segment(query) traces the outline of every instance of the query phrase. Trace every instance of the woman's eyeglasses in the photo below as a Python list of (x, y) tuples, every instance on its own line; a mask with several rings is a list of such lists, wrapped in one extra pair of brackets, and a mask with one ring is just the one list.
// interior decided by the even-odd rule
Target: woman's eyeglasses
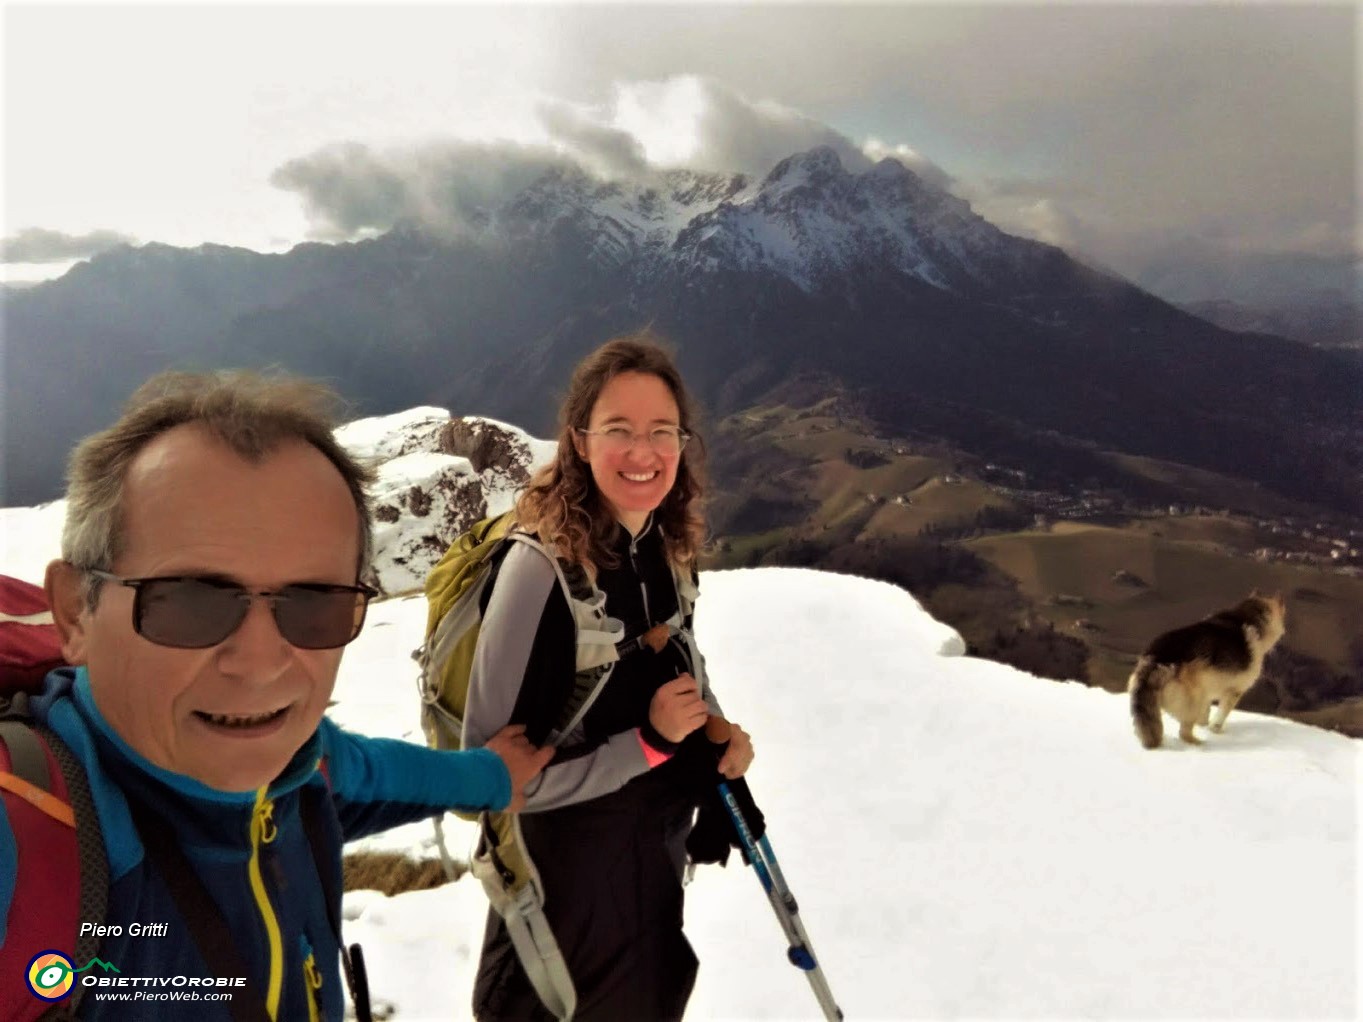
[(676, 427), (658, 427), (645, 434), (637, 434), (624, 426), (614, 426), (599, 430), (576, 429), (581, 436), (597, 437), (603, 448), (610, 453), (621, 454), (631, 449), (638, 440), (644, 439), (655, 453), (664, 456), (679, 455), (693, 435)]
[(229, 580), (202, 576), (174, 576), (127, 579), (102, 570), (86, 569), (94, 577), (134, 589), (133, 628), (144, 639), (159, 645), (187, 649), (207, 648), (222, 642), (238, 629), (247, 615), (252, 600), (258, 596), (269, 601), (275, 622), (283, 638), (296, 648), (327, 649), (344, 646), (358, 636), (363, 624), (369, 599), (379, 594), (370, 586), (315, 583), (292, 583), (271, 591), (253, 590)]

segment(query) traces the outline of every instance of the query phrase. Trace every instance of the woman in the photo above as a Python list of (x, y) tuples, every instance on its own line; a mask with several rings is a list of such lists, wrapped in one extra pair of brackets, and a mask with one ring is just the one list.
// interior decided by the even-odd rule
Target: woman
[[(517, 522), (570, 566), (579, 566), (605, 598), (605, 612), (625, 626), (621, 657), (602, 690), (528, 796), (520, 821), (523, 843), (539, 871), (546, 918), (572, 978), (579, 1022), (681, 1018), (694, 981), (697, 962), (682, 932), (682, 884), (686, 839), (702, 785), (744, 774), (753, 756), (750, 738), (737, 725), (717, 767), (700, 728), (718, 710), (690, 641), (657, 641), (658, 625), (686, 609), (703, 532), (700, 445), (692, 443), (694, 414), (679, 374), (667, 353), (645, 334), (609, 341), (577, 366), (563, 407), (556, 459), (535, 476), (517, 503)], [(573, 686), (577, 663), (572, 613), (551, 561), (528, 544), (512, 543), (492, 582), (470, 678), (464, 732), (466, 746), (478, 745), (507, 723), (524, 724), (531, 742), (542, 744)], [(500, 917), (490, 911), (474, 994), (474, 1013), (480, 1020), (551, 1019), (523, 969)]]

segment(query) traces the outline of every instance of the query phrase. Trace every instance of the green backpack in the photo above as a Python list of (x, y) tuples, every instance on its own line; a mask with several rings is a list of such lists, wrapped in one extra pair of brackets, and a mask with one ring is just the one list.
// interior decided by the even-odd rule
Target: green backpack
[(425, 588), (428, 604), (426, 640), (417, 657), (421, 668), (422, 722), (429, 745), (445, 749), (462, 749), (463, 720), (471, 670), (481, 626), (482, 595), (494, 566), (516, 541), (534, 548), (550, 561), (574, 616), (577, 650), (576, 686), (550, 732), (549, 743), (556, 745), (582, 721), (619, 657), (618, 644), (623, 636), (623, 624), (605, 616), (605, 595), (596, 590), (581, 567), (562, 560), (530, 534), (517, 529), (511, 512), (480, 521), (456, 539), (428, 577)]
[[(563, 560), (534, 536), (517, 528), (512, 512), (479, 521), (457, 539), (427, 578), (428, 617), (425, 642), (419, 652), (422, 729), (431, 747), (460, 750), (470, 675), (482, 621), (482, 594), (493, 574), (492, 569), (516, 541), (531, 546), (549, 560), (573, 615), (576, 635), (576, 676), (573, 692), (556, 716), (546, 742), (556, 746), (572, 736), (605, 686), (619, 658), (645, 645), (643, 637), (623, 646), (624, 624), (606, 615), (605, 594), (595, 587), (582, 566)], [(492, 906), (502, 918), (527, 974), (546, 1007), (560, 1019), (571, 1019), (577, 1001), (571, 977), (543, 912), (543, 892), (537, 869), (525, 850), (517, 814), (484, 812), (464, 817), (479, 822), (479, 837), (470, 861), (470, 871), (482, 884)], [(669, 635), (680, 635), (693, 652), (695, 644), (684, 627), (698, 592), (689, 573), (674, 571), (679, 609), (666, 624)], [(437, 838), (448, 866), (438, 817)]]

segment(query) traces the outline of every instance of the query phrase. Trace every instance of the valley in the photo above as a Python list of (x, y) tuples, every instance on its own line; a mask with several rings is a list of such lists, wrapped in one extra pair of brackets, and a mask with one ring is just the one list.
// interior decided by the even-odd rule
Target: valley
[(991, 461), (931, 437), (893, 434), (868, 417), (855, 396), (843, 390), (818, 400), (760, 405), (716, 422), (709, 445), (717, 495), (710, 508), (715, 537), (710, 566), (785, 565), (817, 567), (884, 579), (907, 587), (937, 617), (959, 629), (974, 653), (1043, 675), (1121, 691), (1138, 654), (1155, 635), (1235, 603), (1254, 589), (1285, 594), (1289, 609), (1288, 633), (1243, 705), (1363, 737), (1363, 536), (1363, 521), (1286, 499), (1250, 483), (1158, 460), (1094, 451), (1111, 469), (1098, 486), (1063, 482), (1063, 473)]

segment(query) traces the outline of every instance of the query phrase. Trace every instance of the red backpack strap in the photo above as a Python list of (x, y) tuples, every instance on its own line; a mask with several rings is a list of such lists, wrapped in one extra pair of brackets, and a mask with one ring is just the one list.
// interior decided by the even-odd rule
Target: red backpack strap
[(106, 853), (83, 766), (53, 732), (21, 717), (22, 707), (0, 722), (0, 792), (16, 844), (17, 868), (4, 945), (0, 947), (0, 1018), (20, 1020), (37, 1019), (53, 1008), (73, 1018), (85, 989), (76, 983), (67, 999), (54, 1003), (32, 995), (26, 980), (31, 961), (44, 950), (69, 954), (72, 969), (83, 967), (98, 952), (98, 937), (79, 935), (81, 922), (103, 923), (107, 912), (108, 874)]
[(64, 665), (59, 638), (44, 591), (31, 583), (0, 574), (0, 694), (23, 690), (36, 691), (48, 671)]

